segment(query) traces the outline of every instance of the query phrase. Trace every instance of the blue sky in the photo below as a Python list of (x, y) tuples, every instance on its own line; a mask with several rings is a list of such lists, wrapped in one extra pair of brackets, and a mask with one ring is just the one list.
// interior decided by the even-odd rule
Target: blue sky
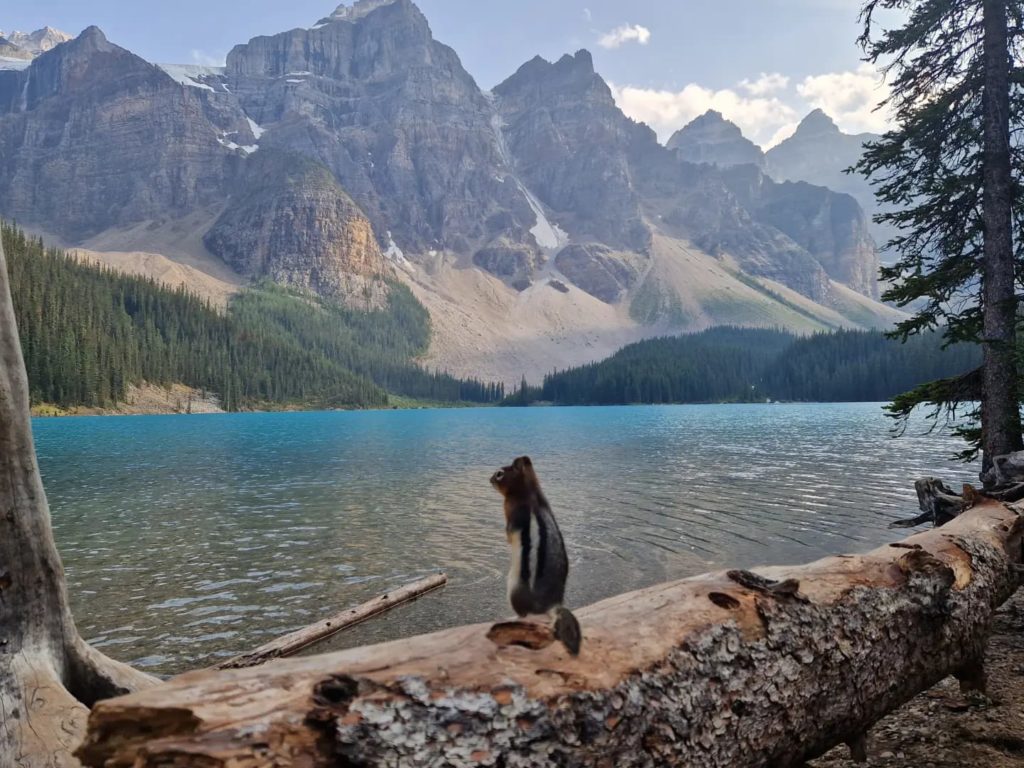
[[(880, 129), (885, 121), (871, 109), (878, 96), (878, 78), (860, 63), (856, 18), (860, 0), (526, 0), (418, 0), (438, 39), (452, 46), (481, 85), (489, 89), (537, 53), (550, 59), (583, 47), (593, 51), (598, 71), (612, 84), (621, 107), (630, 114), (651, 124), (665, 140), (671, 132), (709, 107), (718, 108), (761, 144), (774, 142), (791, 130), (797, 120), (812, 107), (826, 108), (846, 130)], [(335, 2), (315, 0), (173, 0), (6, 0), (0, 8), (0, 29), (32, 30), (46, 24), (76, 34), (91, 23), (100, 26), (111, 40), (152, 61), (180, 63), (222, 61), (231, 46), (254, 36), (312, 24), (333, 10)]]

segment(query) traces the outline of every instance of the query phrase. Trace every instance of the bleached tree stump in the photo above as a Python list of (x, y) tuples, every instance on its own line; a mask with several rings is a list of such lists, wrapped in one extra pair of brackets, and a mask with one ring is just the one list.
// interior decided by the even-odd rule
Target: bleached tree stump
[(71, 753), (82, 737), (88, 707), (98, 700), (151, 685), (156, 680), (108, 658), (86, 645), (77, 633), (68, 605), (63, 570), (53, 539), (48, 508), (37, 466), (29, 417), (28, 387), (15, 321), (2, 244), (0, 242), (0, 768), (62, 768), (79, 765)]
[(86, 765), (106, 768), (306, 766), (691, 766), (731, 768), (797, 765), (844, 741), (858, 751), (867, 729), (879, 718), (948, 675), (957, 675), (968, 689), (983, 686), (982, 654), (994, 611), (1018, 586), (1024, 524), (1016, 509), (984, 499), (946, 526), (861, 555), (831, 557), (809, 565), (710, 574), (618, 596), (577, 612), (585, 635), (582, 654), (574, 660), (540, 631), (520, 631), (514, 624), (469, 626), (383, 645), (271, 663), (255, 669), (186, 673), (156, 690), (99, 703), (90, 718), (87, 740), (78, 753)]

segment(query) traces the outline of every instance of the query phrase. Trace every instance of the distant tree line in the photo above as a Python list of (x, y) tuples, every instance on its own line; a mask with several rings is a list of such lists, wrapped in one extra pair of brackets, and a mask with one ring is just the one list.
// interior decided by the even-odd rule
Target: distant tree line
[(978, 366), (981, 354), (975, 346), (959, 344), (943, 349), (941, 336), (934, 332), (910, 338), (904, 345), (877, 331), (846, 330), (801, 338), (784, 331), (722, 327), (696, 334), (648, 340), (627, 346), (607, 360), (547, 375), (541, 387), (521, 386), (506, 399), (505, 405), (525, 405), (539, 401), (570, 405), (601, 404), (646, 404), (761, 401), (770, 400), (831, 402), (854, 401), (885, 401), (924, 382), (961, 374)]
[(391, 284), (388, 307), (378, 311), (357, 311), (267, 284), (238, 294), (225, 314), (185, 289), (170, 289), (144, 277), (130, 276), (78, 262), (10, 225), (0, 224), (33, 402), (70, 406), (106, 407), (124, 401), (129, 385), (145, 382), (160, 385), (180, 383), (218, 394), (227, 411), (267, 404), (295, 404), (313, 407), (363, 407), (387, 405), (389, 394), (442, 401), (496, 402), (504, 397), (504, 386), (427, 371), (414, 362), (430, 342), (429, 314), (403, 285)]

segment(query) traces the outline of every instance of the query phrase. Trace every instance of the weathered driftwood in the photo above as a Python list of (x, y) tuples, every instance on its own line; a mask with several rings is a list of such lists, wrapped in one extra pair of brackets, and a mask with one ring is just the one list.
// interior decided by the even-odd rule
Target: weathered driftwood
[(62, 565), (53, 540), (49, 512), (36, 461), (29, 416), (28, 386), (12, 305), (4, 255), (0, 243), (0, 767), (5, 768), (54, 768), (78, 765), (70, 753), (82, 738), (88, 706), (95, 701), (156, 683), (154, 679), (106, 657), (85, 644), (77, 632), (68, 605)]
[(895, 521), (888, 526), (892, 529), (914, 527), (931, 521), (937, 527), (947, 523), (972, 505), (975, 499), (975, 493), (966, 485), (964, 494), (957, 494), (937, 478), (927, 477), (915, 480), (915, 489), (922, 514), (913, 518)]
[(984, 683), (980, 661), (994, 609), (1018, 587), (1024, 517), (1009, 507), (985, 499), (946, 526), (861, 555), (831, 557), (803, 567), (781, 567), (706, 575), (613, 598), (577, 612), (585, 634), (582, 654), (574, 660), (542, 630), (521, 630), (514, 624), (468, 626), (421, 637), (328, 655), (276, 661), (255, 669), (193, 672), (156, 689), (101, 703), (91, 713), (87, 738), (79, 753), (85, 765), (105, 768), (352, 765), (369, 766), (700, 766), (704, 768), (796, 765), (842, 742), (861, 748), (866, 730), (884, 714), (951, 673), (969, 687)]
[(447, 583), (447, 574), (439, 573), (413, 582), (362, 604), (266, 643), (252, 651), (235, 657), (218, 665), (220, 669), (244, 668), (262, 664), (273, 659), (291, 656), (308, 647), (327, 638), (443, 586)]

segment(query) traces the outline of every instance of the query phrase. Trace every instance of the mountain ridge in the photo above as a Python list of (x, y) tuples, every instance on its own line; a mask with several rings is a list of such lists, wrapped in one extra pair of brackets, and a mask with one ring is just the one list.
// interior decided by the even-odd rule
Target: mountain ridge
[[(484, 316), (490, 318), (488, 359), (530, 360), (531, 376), (562, 363), (556, 338), (591, 340), (578, 352), (666, 331), (686, 331), (722, 322), (781, 323), (805, 329), (890, 323), (894, 313), (873, 303), (875, 255), (856, 201), (821, 187), (773, 182), (762, 174), (746, 178), (690, 163), (659, 143), (649, 127), (624, 116), (586, 50), (549, 62), (536, 56), (488, 94), (480, 89), (452, 49), (434, 39), (426, 18), (410, 0), (364, 0), (338, 9), (313, 27), (260, 36), (233, 48), (223, 69), (151, 64), (106, 40), (95, 27), (35, 59), (27, 69), (0, 72), (0, 212), (73, 244), (119, 232), (164, 231), (178, 221), (202, 221), (204, 247), (247, 278), (270, 278), (349, 301), (377, 301), (378, 278), (394, 273), (421, 292), (441, 331), (428, 356), (443, 365), (458, 357)], [(509, 382), (524, 372), (512, 361), (497, 374)], [(459, 306), (472, 309), (464, 325), (446, 322)], [(530, 311), (536, 313), (528, 335), (515, 330)], [(843, 283), (866, 296), (854, 309)], [(548, 350), (540, 358), (523, 352), (531, 345)]]

